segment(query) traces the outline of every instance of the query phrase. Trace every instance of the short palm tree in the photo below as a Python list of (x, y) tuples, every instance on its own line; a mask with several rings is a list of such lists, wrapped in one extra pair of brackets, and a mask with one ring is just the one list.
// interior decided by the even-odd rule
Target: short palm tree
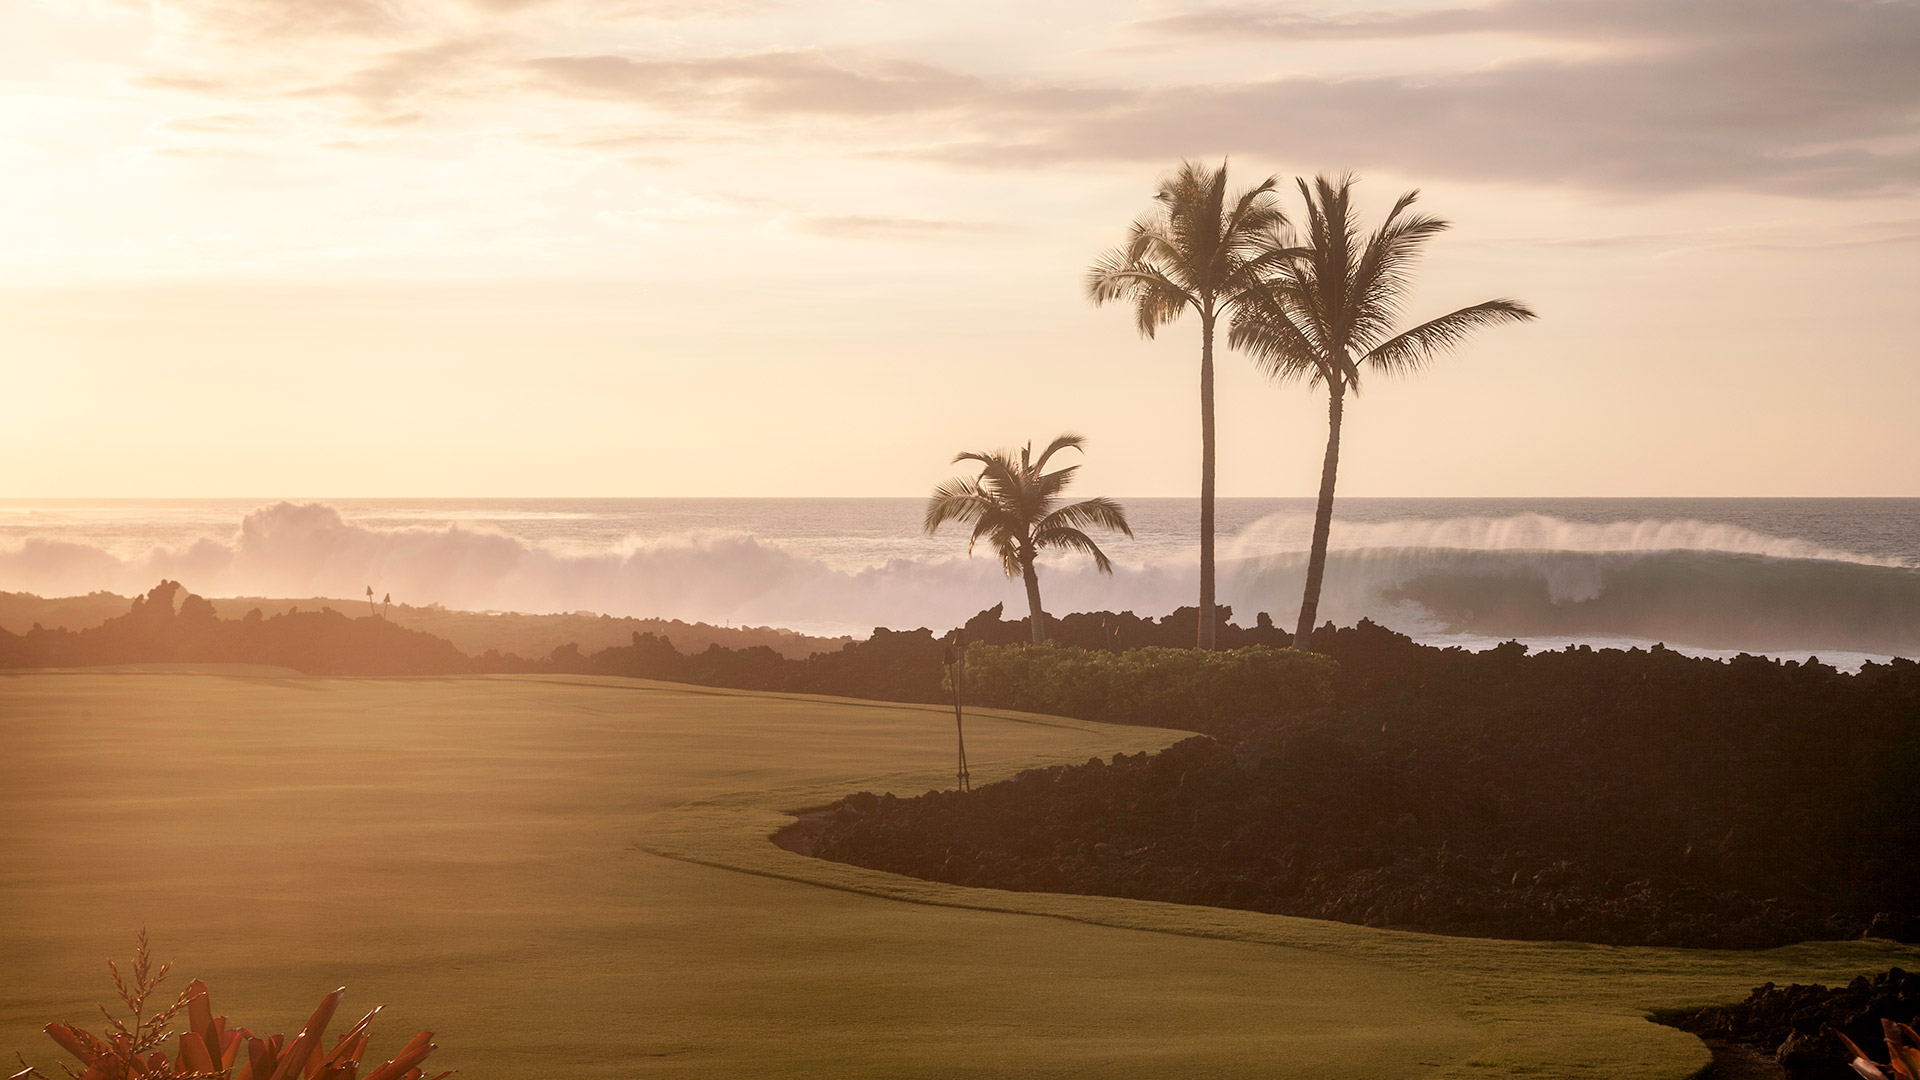
[(1094, 305), (1125, 299), (1133, 304), (1139, 333), (1151, 339), (1158, 329), (1191, 309), (1201, 321), (1200, 403), (1202, 447), (1200, 510), (1200, 581), (1198, 647), (1212, 649), (1215, 639), (1214, 495), (1216, 474), (1213, 353), (1216, 321), (1239, 303), (1247, 285), (1282, 254), (1276, 239), (1285, 224), (1273, 178), (1229, 197), (1226, 163), (1211, 171), (1189, 160), (1158, 185), (1155, 210), (1132, 225), (1125, 243), (1101, 255), (1087, 273), (1086, 289)]
[(1329, 389), (1329, 427), (1303, 599), (1293, 644), (1297, 650), (1309, 649), (1325, 567), (1337, 471), (1344, 396), (1359, 393), (1363, 367), (1387, 374), (1415, 372), (1483, 326), (1534, 319), (1534, 313), (1515, 299), (1496, 299), (1465, 307), (1405, 330), (1395, 331), (1411, 284), (1411, 270), (1425, 244), (1450, 224), (1428, 215), (1408, 213), (1419, 192), (1403, 193), (1373, 235), (1363, 238), (1352, 213), (1350, 194), (1355, 178), (1321, 176), (1311, 186), (1303, 179), (1296, 181), (1306, 201), (1308, 238), (1249, 294), (1248, 300), (1238, 308), (1229, 337), (1231, 345), (1247, 350), (1261, 367), (1279, 381), (1300, 378)]
[(983, 467), (978, 477), (957, 477), (937, 487), (928, 502), (924, 526), (929, 535), (950, 520), (974, 525), (968, 551), (985, 540), (999, 555), (1007, 576), (1023, 578), (1029, 603), (1033, 644), (1045, 644), (1044, 615), (1035, 564), (1038, 553), (1051, 549), (1083, 552), (1092, 556), (1100, 573), (1112, 573), (1112, 563), (1083, 529), (1093, 527), (1133, 536), (1122, 507), (1110, 499), (1096, 498), (1064, 506), (1057, 505), (1059, 496), (1080, 466), (1068, 466), (1049, 473), (1044, 471), (1051, 456), (1069, 447), (1084, 453), (1085, 437), (1063, 433), (1033, 459), (1030, 442), (1018, 452), (1018, 460), (1010, 450), (959, 453), (952, 461), (976, 461)]

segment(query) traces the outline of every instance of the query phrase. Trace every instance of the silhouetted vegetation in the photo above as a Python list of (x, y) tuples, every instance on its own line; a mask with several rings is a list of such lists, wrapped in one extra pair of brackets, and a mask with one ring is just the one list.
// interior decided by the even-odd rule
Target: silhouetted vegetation
[[(355, 675), (560, 673), (614, 675), (744, 689), (809, 693), (908, 702), (943, 702), (943, 646), (927, 628), (897, 632), (878, 627), (869, 638), (795, 660), (766, 645), (683, 652), (662, 634), (632, 631), (627, 644), (588, 652), (571, 643), (534, 658), (492, 650), (471, 658), (441, 638), (372, 615), (349, 617), (329, 607), (264, 616), (255, 608), (238, 620), (220, 619), (209, 602), (166, 580), (120, 615), (80, 631), (35, 626), (22, 636), (0, 629), (0, 669), (175, 663), (240, 663), (282, 667), (309, 674)], [(1122, 650), (1192, 640), (1195, 609), (1184, 608), (1161, 620), (1105, 613), (1045, 619), (1048, 632), (1066, 644)], [(1004, 620), (998, 604), (964, 624), (967, 641), (1003, 644), (1031, 639), (1030, 620)], [(1284, 644), (1285, 638), (1264, 617), (1258, 629), (1222, 628), (1226, 645)]]
[[(673, 619), (622, 617), (591, 612), (547, 613), (459, 611), (436, 604), (419, 605), (381, 602), (379, 614), (405, 627), (442, 637), (470, 656), (490, 651), (540, 657), (571, 641), (589, 652), (628, 642), (633, 633), (652, 633), (668, 639), (681, 651), (693, 653), (717, 643), (735, 649), (764, 645), (795, 660), (817, 652), (836, 651), (853, 639), (847, 636), (821, 637), (769, 626), (724, 626)], [(126, 613), (133, 599), (102, 591), (74, 597), (44, 598), (32, 594), (0, 592), (0, 627), (22, 635), (34, 624), (75, 629), (90, 627)], [(236, 597), (209, 599), (222, 618), (241, 616), (258, 607), (267, 618), (293, 609), (314, 610), (337, 605), (350, 612), (353, 605), (342, 600), (317, 597)]]
[(1035, 561), (1042, 551), (1071, 551), (1091, 555), (1100, 573), (1112, 574), (1111, 561), (1084, 530), (1091, 527), (1133, 535), (1121, 505), (1101, 497), (1058, 506), (1059, 497), (1070, 484), (1079, 466), (1067, 466), (1050, 473), (1044, 471), (1053, 454), (1069, 448), (1084, 452), (1085, 438), (1065, 433), (1054, 440), (1034, 459), (1030, 443), (1021, 449), (1016, 463), (1011, 451), (961, 452), (953, 462), (974, 461), (982, 466), (978, 477), (957, 477), (937, 487), (927, 505), (923, 527), (931, 535), (948, 521), (974, 526), (968, 545), (969, 556), (983, 540), (998, 554), (1008, 577), (1022, 579), (1028, 599), (1033, 644), (1045, 644), (1045, 618)]
[(1325, 567), (1339, 455), (1344, 397), (1359, 394), (1362, 369), (1396, 375), (1415, 371), (1483, 326), (1529, 320), (1535, 315), (1517, 300), (1496, 299), (1465, 307), (1404, 330), (1397, 329), (1411, 281), (1411, 269), (1425, 244), (1450, 224), (1425, 214), (1407, 213), (1419, 193), (1403, 193), (1371, 236), (1363, 238), (1350, 204), (1354, 178), (1319, 176), (1311, 186), (1303, 177), (1296, 181), (1306, 205), (1307, 243), (1259, 270), (1236, 308), (1229, 343), (1250, 352), (1257, 364), (1278, 381), (1301, 379), (1329, 389), (1329, 425), (1303, 599), (1295, 633), (1295, 648), (1310, 648)]
[[(927, 629), (899, 632), (877, 629), (869, 640), (850, 642), (842, 649), (793, 660), (764, 645), (734, 650), (714, 644), (699, 652), (682, 653), (660, 634), (633, 632), (629, 644), (586, 653), (570, 643), (534, 659), (492, 651), (470, 658), (444, 640), (373, 615), (350, 617), (330, 608), (262, 616), (256, 608), (237, 621), (219, 619), (209, 601), (184, 591), (178, 582), (164, 581), (121, 615), (79, 632), (35, 626), (22, 636), (0, 629), (0, 669), (179, 663), (228, 663), (266, 665), (319, 675), (428, 675), (470, 673), (545, 673), (617, 675), (747, 689), (799, 692), (917, 702), (942, 701), (942, 647)], [(1006, 626), (1018, 634), (1024, 620)]]
[(315, 611), (294, 610), (265, 618), (256, 608), (239, 620), (221, 620), (208, 600), (185, 592), (178, 582), (164, 581), (145, 596), (136, 598), (127, 613), (78, 632), (35, 626), (21, 636), (0, 629), (0, 667), (16, 668), (171, 663), (231, 663), (279, 666), (314, 674), (447, 674), (472, 670), (472, 662), (449, 642), (372, 615), (351, 618), (328, 607)]
[(943, 647), (928, 629), (894, 632), (879, 628), (866, 641), (854, 642), (837, 652), (817, 654), (802, 660), (789, 660), (764, 647), (736, 650), (715, 646), (691, 655), (679, 653), (668, 641), (650, 634), (636, 634), (631, 646), (611, 648), (589, 656), (557, 652), (547, 661), (553, 671), (634, 677), (743, 689), (804, 693), (910, 702), (941, 702), (947, 697), (941, 686)]
[(805, 843), (826, 857), (959, 884), (1105, 894), (1227, 906), (1455, 934), (1699, 946), (1753, 947), (1874, 932), (1912, 937), (1920, 904), (1920, 824), (1911, 812), (1910, 779), (1920, 773), (1920, 664), (1902, 660), (1846, 675), (1826, 666), (1744, 657), (1725, 663), (1670, 652), (1573, 649), (1530, 656), (1518, 643), (1481, 653), (1430, 648), (1365, 622), (1348, 630), (1321, 629), (1314, 646), (1336, 659), (1333, 704), (1215, 728), (1218, 738), (1192, 739), (1161, 754), (1038, 771), (961, 796), (941, 792), (881, 805), (868, 796), (846, 799)]
[(1199, 391), (1202, 447), (1199, 533), (1200, 575), (1195, 644), (1206, 649), (1216, 645), (1215, 492), (1217, 471), (1214, 396), (1214, 347), (1216, 322), (1248, 297), (1248, 286), (1266, 270), (1275, 268), (1286, 252), (1281, 233), (1285, 220), (1274, 191), (1278, 178), (1270, 177), (1250, 190), (1228, 195), (1226, 163), (1213, 171), (1189, 160), (1160, 182), (1155, 193), (1156, 208), (1130, 226), (1126, 242), (1100, 255), (1086, 276), (1087, 295), (1095, 305), (1122, 300), (1131, 303), (1138, 331), (1152, 339), (1159, 328), (1192, 310), (1202, 324)]
[(1116, 652), (1070, 646), (1036, 649), (1021, 646), (974, 644), (965, 651), (965, 678), (969, 698), (980, 704), (1121, 723), (1150, 724), (1189, 729), (1216, 729), (1250, 716), (1296, 713), (1331, 702), (1334, 664), (1324, 657), (1262, 645), (1223, 650), (1147, 647)]

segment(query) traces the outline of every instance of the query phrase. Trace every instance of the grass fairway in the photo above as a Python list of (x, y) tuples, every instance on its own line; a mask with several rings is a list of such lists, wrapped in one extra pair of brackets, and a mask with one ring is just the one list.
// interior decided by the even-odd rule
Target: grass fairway
[[(578, 678), (326, 679), (229, 673), (52, 673), (0, 677), (0, 956), (0, 1056), (19, 1048), (45, 1069), (60, 1056), (38, 1028), (52, 1018), (86, 1019), (105, 986), (102, 958), (128, 954), (134, 928), (150, 927), (160, 954), (213, 985), (216, 1009), (257, 1030), (293, 1030), (325, 990), (348, 985), (347, 1012), (385, 1002), (373, 1049), (390, 1051), (421, 1027), (438, 1033), (436, 1064), (472, 1078), (535, 1076), (1584, 1076), (1682, 1079), (1706, 1061), (1696, 1040), (1641, 1019), (1647, 1007), (1734, 998), (1761, 980), (1832, 980), (1915, 960), (1915, 951), (1882, 944), (1829, 944), (1758, 953), (1711, 953), (1440, 939), (1250, 913), (1110, 899), (961, 889), (801, 858), (764, 841), (788, 811), (862, 788), (914, 793), (950, 783), (951, 714), (939, 710)], [(969, 752), (982, 782), (1034, 765), (1159, 747), (1178, 733), (990, 713), (969, 722)]]

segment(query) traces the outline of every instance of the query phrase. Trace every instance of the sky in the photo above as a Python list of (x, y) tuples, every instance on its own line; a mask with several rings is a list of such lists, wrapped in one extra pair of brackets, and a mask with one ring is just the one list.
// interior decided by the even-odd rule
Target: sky
[[(1156, 180), (1184, 158), (1228, 163), (1236, 185), (1294, 176), (1351, 169), (1369, 220), (1407, 188), (1455, 226), (1430, 248), (1408, 309), (1415, 319), (1498, 295), (1527, 301), (1538, 322), (1491, 329), (1414, 379), (1370, 381), (1346, 414), (1340, 491), (1357, 496), (1920, 495), (1920, 366), (1913, 328), (1920, 245), (1920, 3), (1851, 0), (1504, 0), (1479, 6), (1154, 0), (936, 3), (798, 0), (13, 0), (0, 6), (0, 461), (0, 497), (920, 495), (952, 472), (951, 455), (1079, 431), (1091, 439), (1081, 492), (1188, 496), (1198, 484), (1197, 324), (1186, 319), (1143, 341), (1125, 310), (1086, 302), (1084, 270), (1150, 203)], [(1220, 494), (1311, 495), (1326, 433), (1323, 399), (1220, 357)]]

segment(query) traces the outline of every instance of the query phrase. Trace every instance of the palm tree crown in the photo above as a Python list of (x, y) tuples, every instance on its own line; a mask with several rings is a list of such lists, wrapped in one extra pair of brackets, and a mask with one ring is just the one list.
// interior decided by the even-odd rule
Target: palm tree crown
[(1201, 387), (1202, 465), (1200, 544), (1201, 554), (1198, 646), (1211, 649), (1214, 642), (1214, 526), (1215, 448), (1213, 393), (1213, 343), (1216, 318), (1235, 308), (1264, 271), (1276, 267), (1287, 254), (1278, 239), (1285, 225), (1274, 178), (1234, 195), (1228, 195), (1226, 163), (1213, 171), (1188, 160), (1158, 185), (1155, 210), (1132, 224), (1125, 243), (1101, 255), (1087, 273), (1086, 289), (1095, 305), (1123, 299), (1132, 302), (1139, 333), (1152, 339), (1158, 328), (1192, 309), (1202, 323)]
[(1092, 557), (1099, 572), (1112, 573), (1112, 562), (1083, 529), (1092, 527), (1133, 536), (1122, 507), (1110, 499), (1096, 498), (1061, 506), (1058, 499), (1080, 467), (1075, 464), (1046, 473), (1045, 468), (1053, 454), (1069, 448), (1084, 452), (1085, 437), (1063, 433), (1034, 458), (1030, 442), (1015, 455), (1011, 450), (958, 453), (953, 462), (974, 461), (982, 465), (978, 477), (957, 477), (937, 487), (928, 502), (924, 524), (928, 535), (950, 520), (973, 525), (968, 554), (984, 540), (999, 556), (1008, 577), (1023, 577), (1028, 594), (1034, 644), (1044, 644), (1044, 617), (1034, 561), (1040, 552), (1051, 549), (1084, 552)]
[(1352, 176), (1320, 176), (1311, 184), (1297, 180), (1308, 211), (1306, 245), (1293, 249), (1245, 293), (1245, 300), (1236, 310), (1229, 340), (1279, 382), (1304, 377), (1311, 385), (1325, 385), (1329, 392), (1329, 434), (1302, 608), (1296, 630), (1295, 648), (1308, 649), (1326, 560), (1344, 396), (1358, 393), (1363, 369), (1389, 374), (1416, 372), (1483, 326), (1534, 319), (1534, 312), (1516, 300), (1500, 298), (1462, 308), (1404, 330), (1397, 330), (1412, 283), (1412, 269), (1426, 243), (1450, 226), (1445, 220), (1409, 211), (1419, 192), (1403, 193), (1372, 235), (1363, 237), (1351, 209)]

